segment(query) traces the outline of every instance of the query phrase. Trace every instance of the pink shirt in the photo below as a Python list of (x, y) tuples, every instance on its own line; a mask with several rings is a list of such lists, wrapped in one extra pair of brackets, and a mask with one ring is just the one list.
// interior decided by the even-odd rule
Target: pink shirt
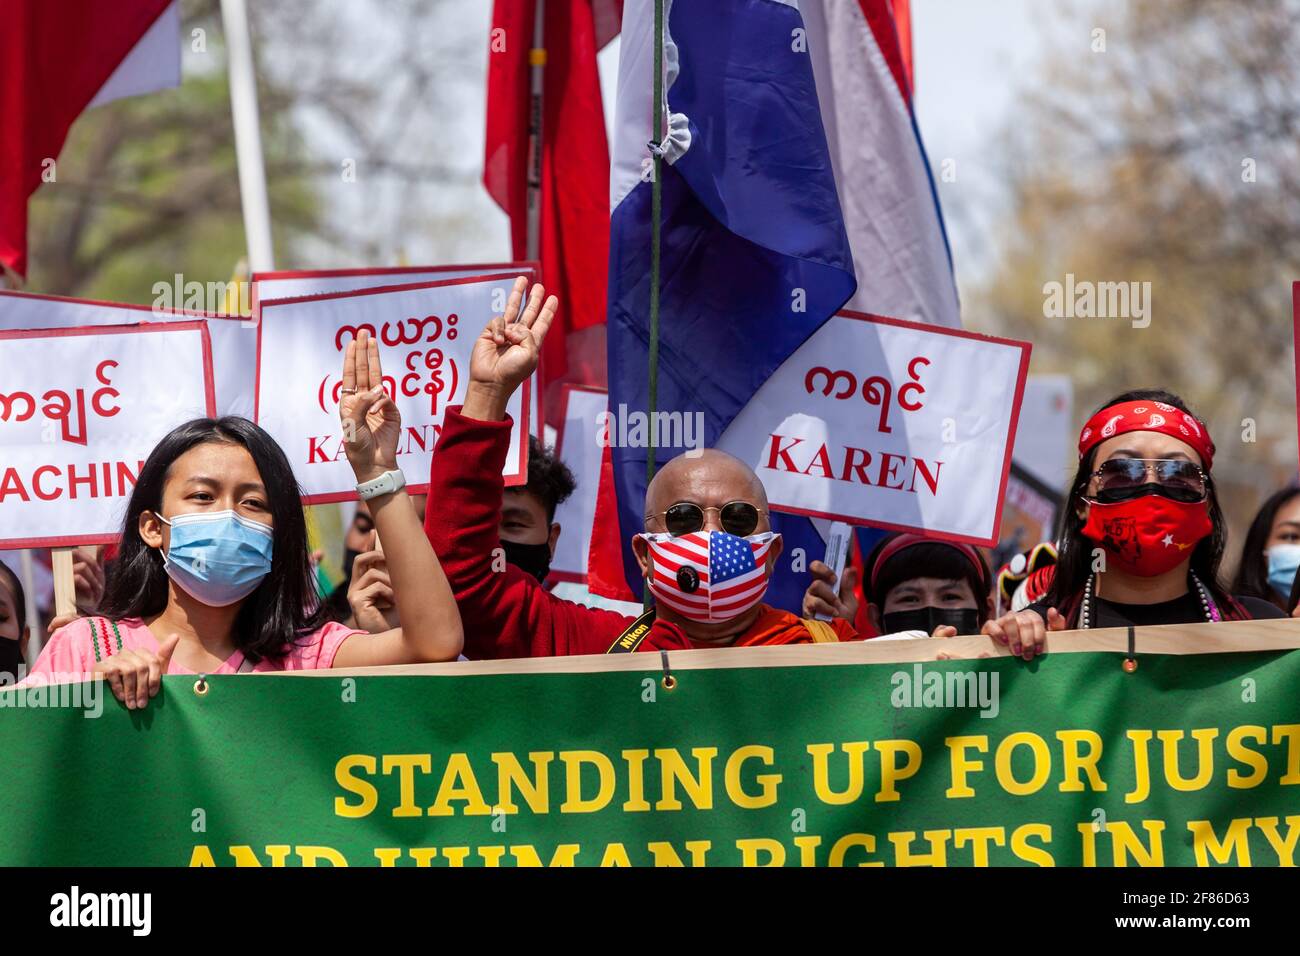
[[(76, 681), (91, 673), (97, 663), (118, 652), (118, 635), (123, 649), (158, 652), (159, 642), (140, 618), (127, 618), (116, 622), (116, 634), (112, 622), (103, 617), (79, 619), (57, 630), (50, 638), (30, 671), (29, 676), (43, 675), (46, 681), (56, 683)], [(330, 621), (315, 632), (300, 639), (281, 659), (264, 659), (250, 669), (256, 672), (331, 668), (342, 642), (354, 634), (365, 633)], [(245, 661), (243, 653), (237, 650), (211, 674), (229, 674), (238, 672)], [(195, 674), (172, 658), (167, 674)]]

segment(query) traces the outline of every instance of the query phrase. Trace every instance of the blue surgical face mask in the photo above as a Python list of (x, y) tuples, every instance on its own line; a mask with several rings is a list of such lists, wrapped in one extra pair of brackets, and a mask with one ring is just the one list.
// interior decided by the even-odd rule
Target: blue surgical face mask
[(1279, 544), (1267, 549), (1266, 554), (1268, 561), (1268, 583), (1283, 600), (1289, 599), (1297, 571), (1300, 567), (1300, 544)]
[(164, 565), (169, 576), (180, 588), (200, 602), (211, 607), (224, 607), (243, 599), (254, 591), (272, 569), (273, 528), (228, 511), (179, 514), (169, 521), (160, 515), (160, 519), (171, 527), (169, 546), (164, 556)]

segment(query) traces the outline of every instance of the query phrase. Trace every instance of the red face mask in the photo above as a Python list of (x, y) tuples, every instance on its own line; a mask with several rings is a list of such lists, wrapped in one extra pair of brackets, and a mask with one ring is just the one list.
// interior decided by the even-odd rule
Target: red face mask
[(1114, 566), (1127, 573), (1145, 577), (1159, 575), (1172, 569), (1189, 557), (1197, 544), (1211, 533), (1213, 528), (1208, 509), (1208, 500), (1191, 503), (1174, 501), (1161, 495), (1151, 494), (1125, 501), (1107, 504), (1090, 500), (1088, 518), (1081, 532), (1084, 537), (1099, 543)]

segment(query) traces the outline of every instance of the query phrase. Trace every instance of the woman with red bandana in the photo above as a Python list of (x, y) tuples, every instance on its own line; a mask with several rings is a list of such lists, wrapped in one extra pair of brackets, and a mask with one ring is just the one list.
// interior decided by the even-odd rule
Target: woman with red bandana
[(987, 623), (982, 631), (1027, 660), (1044, 649), (1047, 630), (1140, 626), (1281, 617), (1286, 615), (1268, 601), (1230, 595), (1219, 582), (1219, 568), (1226, 541), (1226, 528), (1210, 474), (1215, 448), (1204, 422), (1195, 417), (1179, 397), (1163, 390), (1145, 389), (1123, 393), (1102, 407), (1084, 426), (1079, 441), (1080, 466), (1072, 484), (1053, 584), (1042, 601)]

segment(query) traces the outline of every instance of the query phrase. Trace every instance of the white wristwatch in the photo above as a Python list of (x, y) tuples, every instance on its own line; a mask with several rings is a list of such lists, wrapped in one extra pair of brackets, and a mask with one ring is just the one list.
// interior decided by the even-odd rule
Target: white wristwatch
[(357, 484), (356, 488), (361, 500), (369, 500), (384, 495), (393, 493), (405, 487), (406, 483), (402, 470), (390, 470), (371, 480)]

